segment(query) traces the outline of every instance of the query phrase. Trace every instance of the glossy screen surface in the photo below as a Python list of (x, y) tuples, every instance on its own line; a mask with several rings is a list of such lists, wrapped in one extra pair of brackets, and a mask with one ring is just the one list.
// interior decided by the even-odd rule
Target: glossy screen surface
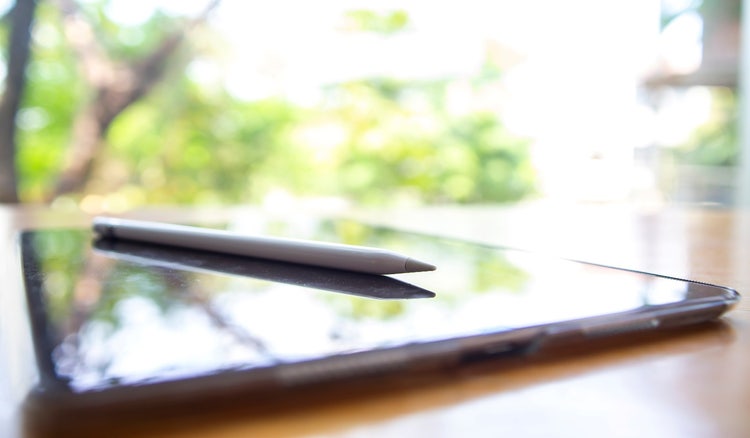
[(245, 369), (376, 348), (476, 334), (611, 313), (717, 294), (716, 288), (667, 278), (427, 236), (402, 233), (346, 221), (310, 221), (301, 229), (275, 222), (262, 223), (250, 231), (382, 247), (438, 265), (438, 271), (384, 276), (360, 274), (232, 256), (119, 241), (94, 241), (89, 230), (53, 230), (28, 232), (21, 237), (26, 279), (40, 353), (54, 378), (76, 392), (210, 374), (229, 369)]

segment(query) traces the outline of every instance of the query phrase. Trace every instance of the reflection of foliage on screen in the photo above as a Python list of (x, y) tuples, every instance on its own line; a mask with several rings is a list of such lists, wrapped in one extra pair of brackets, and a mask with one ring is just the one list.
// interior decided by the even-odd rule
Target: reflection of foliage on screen
[(382, 300), (367, 298), (354, 297), (332, 294), (325, 294), (320, 297), (340, 316), (346, 316), (346, 318), (355, 321), (360, 320), (386, 320), (397, 317), (405, 312), (405, 301), (401, 300)]
[[(344, 242), (348, 244), (381, 247), (399, 252), (403, 251), (417, 258), (420, 251), (426, 254), (439, 255), (443, 257), (440, 261), (429, 260), (438, 263), (440, 271), (469, 271), (473, 278), (472, 291), (478, 293), (502, 290), (512, 292), (522, 290), (529, 277), (526, 271), (516, 266), (499, 251), (488, 247), (464, 243), (453, 243), (447, 246), (445, 240), (431, 236), (398, 232), (392, 229), (369, 226), (357, 221), (340, 220), (323, 222), (320, 227), (322, 239)], [(469, 291), (463, 290), (446, 290), (433, 299), (449, 301)], [(446, 248), (450, 248), (451, 253), (445, 254)]]
[[(190, 272), (116, 260), (102, 255), (83, 254), (90, 234), (78, 232), (42, 233), (36, 244), (48, 273), (46, 286), (52, 318), (67, 334), (80, 330), (78, 324), (96, 321), (101, 329), (116, 330), (122, 325), (120, 304), (134, 298), (145, 299), (164, 316), (186, 307), (201, 309), (215, 326), (230, 333), (237, 332), (230, 321), (225, 321), (221, 311), (215, 305), (213, 298), (231, 290), (260, 294), (275, 286), (273, 282), (258, 279), (218, 275), (196, 275)], [(415, 285), (440, 291), (434, 300), (450, 308), (463, 294), (519, 290), (526, 280), (526, 275), (500, 252), (490, 248), (447, 241), (443, 239), (370, 226), (353, 220), (324, 220), (307, 230), (314, 234), (300, 237), (385, 248), (419, 258), (427, 257), (440, 267), (436, 275), (423, 276)], [(408, 314), (411, 304), (409, 300), (387, 300), (357, 297), (327, 292), (317, 295), (340, 316), (349, 321), (385, 321)], [(287, 221), (270, 221), (267, 225), (269, 234), (292, 232)], [(453, 278), (459, 280), (455, 288), (450, 283)], [(410, 278), (403, 276), (402, 281), (411, 282)]]
[(482, 292), (495, 290), (500, 286), (510, 291), (520, 291), (525, 283), (528, 279), (528, 274), (501, 257), (495, 252), (488, 251), (487, 257), (481, 257), (477, 262), (477, 274), (475, 278), (475, 291)]
[(88, 231), (59, 230), (35, 233), (33, 243), (35, 252), (44, 273), (44, 296), (46, 309), (53, 323), (65, 325), (59, 328), (68, 333), (78, 329), (77, 324), (96, 319), (115, 327), (119, 324), (116, 310), (119, 303), (133, 297), (144, 298), (151, 302), (162, 312), (167, 312), (173, 306), (188, 302), (204, 300), (212, 293), (221, 293), (222, 285), (228, 282), (227, 277), (217, 276), (206, 277), (200, 284), (195, 283), (190, 273), (128, 263), (120, 263), (106, 257), (91, 255), (87, 240), (92, 238)]
[[(117, 327), (118, 323), (115, 310), (118, 303), (122, 302), (128, 298), (136, 296), (145, 298), (154, 304), (163, 312), (175, 301), (170, 299), (170, 295), (176, 292), (175, 285), (170, 285), (166, 275), (175, 275), (160, 268), (152, 267), (144, 268), (137, 265), (120, 264), (108, 275), (103, 292), (92, 318), (106, 321)], [(184, 287), (186, 282), (176, 282)]]
[(75, 287), (80, 275), (84, 268), (84, 259), (85, 240), (89, 234), (82, 232), (78, 233), (65, 231), (57, 232), (48, 232), (35, 234), (32, 244), (41, 269), (48, 274), (44, 278), (44, 286), (46, 293), (44, 297), (48, 312), (53, 322), (58, 324), (68, 316), (69, 307), (73, 304)]

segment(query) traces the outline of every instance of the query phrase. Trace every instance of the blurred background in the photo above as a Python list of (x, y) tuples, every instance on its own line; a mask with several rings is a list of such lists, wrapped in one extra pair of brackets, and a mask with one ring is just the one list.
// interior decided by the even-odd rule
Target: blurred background
[(0, 203), (47, 203), (56, 208), (115, 213), (150, 205), (270, 205), (304, 200), (367, 206), (446, 204), (496, 204), (538, 200), (603, 203), (735, 205), (746, 202), (750, 170), (738, 121), (740, 117), (741, 0), (573, 0), (404, 2), (323, 0), (317, 2), (212, 0), (130, 2), (125, 0), (0, 0), (3, 92), (0, 107)]

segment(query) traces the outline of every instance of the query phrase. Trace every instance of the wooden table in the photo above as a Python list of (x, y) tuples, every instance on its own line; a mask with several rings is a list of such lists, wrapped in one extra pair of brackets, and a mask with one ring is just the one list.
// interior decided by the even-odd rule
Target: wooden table
[[(334, 398), (307, 406), (281, 406), (259, 415), (245, 415), (243, 411), (188, 415), (102, 425), (108, 429), (88, 431), (94, 436), (242, 437), (247, 436), (563, 436), (750, 437), (750, 306), (746, 300), (718, 323), (611, 345), (600, 345), (591, 350), (464, 375), (453, 376), (393, 391), (380, 391), (357, 397)], [(724, 210), (663, 208), (646, 210), (623, 206), (559, 206), (542, 204), (511, 207), (436, 208), (375, 212), (348, 212), (349, 216), (433, 232), (536, 249), (582, 259), (731, 286), (742, 292), (750, 291), (750, 213)], [(21, 420), (17, 406), (30, 376), (29, 351), (23, 338), (22, 294), (12, 251), (11, 235), (21, 227), (84, 225), (90, 219), (79, 213), (61, 213), (42, 208), (0, 208), (0, 266), (5, 270), (0, 300), (0, 436), (13, 436)], [(235, 214), (236, 210), (217, 211), (141, 211), (133, 217), (175, 220), (204, 215), (215, 216)]]

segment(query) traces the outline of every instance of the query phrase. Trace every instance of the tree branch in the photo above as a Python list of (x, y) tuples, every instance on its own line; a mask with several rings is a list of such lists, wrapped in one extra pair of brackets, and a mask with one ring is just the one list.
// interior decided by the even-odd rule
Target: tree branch
[(72, 0), (57, 0), (56, 3), (62, 15), (62, 25), (65, 38), (72, 49), (78, 61), (78, 65), (88, 84), (97, 88), (109, 85), (116, 81), (116, 74), (117, 66), (108, 56), (98, 39), (93, 27), (84, 17), (78, 4)]
[(184, 28), (165, 36), (162, 41), (154, 50), (137, 60), (127, 63), (114, 61), (99, 42), (93, 27), (85, 18), (74, 0), (57, 0), (63, 19), (64, 34), (77, 56), (81, 67), (82, 73), (88, 84), (95, 92), (93, 99), (81, 112), (75, 122), (72, 141), (66, 163), (52, 197), (82, 189), (92, 170), (93, 163), (100, 150), (104, 147), (107, 130), (114, 119), (129, 106), (143, 97), (162, 79), (169, 60), (183, 41), (186, 33), (205, 20), (210, 12), (219, 4), (219, 0), (212, 0), (201, 14), (192, 20)]

